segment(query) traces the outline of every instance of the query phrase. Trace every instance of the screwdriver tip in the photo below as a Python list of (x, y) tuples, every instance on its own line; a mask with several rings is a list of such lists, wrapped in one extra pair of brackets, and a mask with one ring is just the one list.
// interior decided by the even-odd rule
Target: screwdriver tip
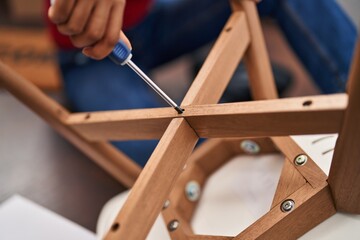
[(180, 114), (182, 114), (184, 111), (184, 109), (183, 109), (178, 106), (177, 105), (174, 109)]

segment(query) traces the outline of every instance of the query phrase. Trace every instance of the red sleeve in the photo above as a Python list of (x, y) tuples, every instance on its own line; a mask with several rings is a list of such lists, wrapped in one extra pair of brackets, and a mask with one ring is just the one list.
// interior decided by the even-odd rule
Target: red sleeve
[[(123, 30), (129, 29), (137, 24), (143, 20), (149, 12), (152, 4), (152, 0), (127, 0), (127, 1), (124, 13), (123, 26)], [(46, 17), (47, 24), (51, 35), (58, 48), (66, 50), (73, 49), (75, 48), (68, 37), (63, 35), (59, 32), (54, 24), (50, 22), (50, 20)], [(45, 9), (46, 12), (45, 16), (47, 16), (48, 9), (50, 5), (50, 1), (46, 0)]]

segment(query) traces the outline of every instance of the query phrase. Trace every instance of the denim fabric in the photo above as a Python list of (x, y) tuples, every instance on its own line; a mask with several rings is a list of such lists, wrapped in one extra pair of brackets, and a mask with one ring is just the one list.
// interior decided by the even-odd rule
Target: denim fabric
[(356, 30), (355, 26), (334, 0), (321, 0), (311, 1), (289, 0), (283, 0), (278, 3), (279, 5), (274, 15), (285, 34), (290, 44), (297, 54), (317, 84), (324, 93), (344, 92), (352, 55), (356, 39)]
[[(264, 0), (259, 6), (260, 15), (269, 15), (277, 19), (289, 42), (319, 86), (326, 93), (344, 91), (352, 51), (354, 46), (356, 34), (355, 28), (337, 4), (332, 0)], [(146, 72), (183, 54), (188, 53), (215, 39), (225, 23), (231, 11), (228, 2), (224, 0), (157, 0), (151, 12), (142, 23), (126, 32), (133, 45), (133, 61)], [(91, 111), (142, 108), (164, 106), (163, 101), (159, 100), (148, 86), (127, 67), (118, 66), (106, 59), (102, 61), (96, 61), (86, 58), (79, 52), (69, 52), (59, 51), (59, 59), (64, 81), (64, 88), (69, 101), (75, 111)], [(157, 141), (133, 141), (113, 143), (140, 164), (144, 165), (156, 145)]]

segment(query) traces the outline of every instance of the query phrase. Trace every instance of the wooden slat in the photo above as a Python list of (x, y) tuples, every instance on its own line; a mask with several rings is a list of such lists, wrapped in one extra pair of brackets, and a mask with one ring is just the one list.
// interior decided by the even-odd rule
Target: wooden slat
[(356, 49), (351, 71), (348, 85), (349, 101), (348, 108), (346, 110), (342, 128), (339, 135), (335, 149), (329, 176), (329, 182), (333, 195), (338, 210), (347, 212), (360, 214), (360, 160), (360, 150), (359, 146), (360, 140), (360, 129), (359, 125), (360, 121), (360, 41), (359, 41)]
[(198, 148), (194, 152), (191, 156), (189, 160), (189, 164), (195, 164), (202, 169), (202, 170), (207, 177), (209, 176), (221, 166), (232, 158), (236, 154), (225, 141), (221, 139), (210, 139), (204, 143)]
[(192, 162), (190, 157), (186, 169), (182, 172), (173, 189), (170, 196), (171, 205), (179, 214), (183, 219), (190, 223), (191, 219), (199, 201), (193, 202), (195, 201), (190, 201), (186, 198), (185, 191), (186, 186), (189, 181), (196, 181), (201, 187), (203, 189), (208, 176), (198, 164)]
[(231, 78), (241, 59), (249, 43), (249, 37), (246, 20), (243, 12), (234, 12), (228, 21), (210, 53), (197, 76), (192, 84), (181, 105), (183, 106), (210, 103), (217, 103)]
[[(304, 97), (261, 101), (211, 105), (189, 106), (183, 114), (179, 115), (171, 108), (167, 108), (121, 111), (97, 112), (92, 113), (88, 118), (86, 113), (70, 115), (67, 122), (72, 128), (91, 141), (111, 140), (155, 139), (159, 138), (165, 126), (173, 118), (180, 118), (185, 117), (189, 124), (194, 128), (198, 135), (205, 138), (236, 137), (275, 136), (315, 133), (330, 133), (337, 132), (340, 128), (344, 110), (347, 104), (347, 94), (333, 94), (335, 95)], [(312, 102), (311, 106), (303, 106), (303, 102)]]
[(270, 139), (271, 138), (266, 137), (264, 138), (248, 138), (232, 139), (234, 138), (223, 139), (225, 140), (227, 145), (232, 148), (235, 154), (246, 154), (241, 147), (241, 142), (245, 140), (251, 140), (255, 142), (260, 148), (260, 152), (257, 154), (264, 154), (275, 153), (279, 153), (279, 151), (278, 150)]
[(294, 160), (298, 155), (302, 154), (306, 154), (304, 150), (300, 148), (296, 142), (290, 137), (272, 137), (272, 139), (275, 144), (279, 149), (285, 156), (286, 158), (290, 159), (290, 161), (293, 165), (301, 174), (311, 186), (316, 187), (323, 185), (327, 180), (327, 176), (307, 154), (308, 159), (305, 165), (297, 166), (294, 164)]
[(168, 226), (168, 225), (171, 221), (176, 220), (179, 222), (179, 226), (176, 230), (172, 231), (169, 231), (169, 236), (170, 234), (171, 239), (182, 240), (187, 240), (189, 235), (190, 235), (194, 234), (191, 228), (190, 221), (185, 220), (180, 213), (181, 212), (176, 211), (171, 202), (170, 206), (162, 211), (162, 216), (166, 225)]
[(273, 200), (271, 208), (272, 208), (280, 203), (290, 195), (295, 192), (299, 189), (304, 185), (306, 184), (306, 180), (304, 178), (293, 165), (290, 161), (289, 159), (285, 159), (281, 174)]
[(248, 74), (250, 78), (250, 82), (252, 95), (254, 99), (258, 100), (265, 99), (273, 99), (278, 97), (275, 85), (271, 67), (263, 35), (259, 18), (257, 11), (255, 1), (232, 0), (231, 2), (234, 10), (243, 10), (247, 18), (247, 22), (251, 41), (245, 55), (245, 62)]
[(91, 141), (112, 140), (135, 140), (156, 139), (160, 139), (169, 124), (173, 118), (179, 117), (179, 114), (172, 108), (159, 108), (155, 109), (127, 110), (83, 113), (71, 114), (67, 120), (67, 124), (71, 126), (75, 130), (83, 135), (87, 139)]
[(280, 209), (280, 204), (277, 205), (261, 218), (242, 232), (236, 237), (233, 239), (280, 239), (278, 240), (296, 239), (323, 221), (331, 216), (336, 212), (331, 196), (329, 188), (325, 181), (324, 185), (314, 189), (310, 184), (307, 184), (288, 197), (295, 201), (295, 207), (293, 211), (284, 214)]
[(120, 227), (115, 231), (110, 230), (105, 239), (145, 239), (152, 226), (160, 212), (168, 196), (173, 185), (184, 166), (187, 159), (191, 153), (198, 139), (192, 128), (187, 123), (184, 119), (174, 119), (171, 122), (145, 167), (135, 184), (128, 198), (115, 221)]
[[(201, 138), (249, 137), (276, 136), (323, 133), (333, 133), (338, 131), (341, 126), (344, 110), (347, 104), (347, 96), (341, 95), (325, 96), (303, 97), (291, 99), (270, 100), (242, 103), (221, 104), (215, 105), (191, 106), (187, 107), (186, 111), (183, 115)], [(312, 105), (303, 107), (303, 102), (312, 100)]]
[(7, 66), (0, 62), (0, 84), (4, 87), (23, 103), (45, 120), (61, 135), (67, 139), (106, 171), (108, 172), (121, 183), (128, 187), (132, 186), (140, 172), (141, 168), (124, 154), (120, 152), (111, 145), (104, 142), (91, 143), (73, 130), (66, 126), (65, 122), (69, 114), (69, 112), (53, 100), (47, 96), (32, 84), (14, 72)]

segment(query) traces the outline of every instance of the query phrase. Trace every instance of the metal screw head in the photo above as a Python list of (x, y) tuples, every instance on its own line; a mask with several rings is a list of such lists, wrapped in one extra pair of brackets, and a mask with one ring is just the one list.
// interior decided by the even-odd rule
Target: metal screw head
[(260, 152), (260, 147), (255, 141), (249, 140), (243, 140), (240, 145), (241, 149), (246, 153), (251, 154), (256, 154)]
[(302, 154), (300, 155), (299, 155), (295, 158), (294, 163), (295, 161), (295, 165), (300, 166), (304, 165), (307, 161), (308, 159), (308, 157), (306, 155)]
[(170, 203), (170, 200), (166, 200), (163, 206), (163, 210), (169, 207)]
[(282, 201), (281, 208), (280, 206), (282, 212), (288, 212), (292, 210), (295, 206), (295, 202), (293, 200), (289, 199), (285, 200), (283, 203)]
[(179, 227), (180, 223), (178, 220), (174, 219), (175, 220), (170, 221), (167, 227), (169, 228), (167, 229), (171, 232), (174, 231)]
[(191, 181), (187, 183), (185, 189), (185, 193), (188, 200), (193, 202), (197, 201), (200, 197), (201, 193), (201, 188), (198, 182), (194, 181)]

